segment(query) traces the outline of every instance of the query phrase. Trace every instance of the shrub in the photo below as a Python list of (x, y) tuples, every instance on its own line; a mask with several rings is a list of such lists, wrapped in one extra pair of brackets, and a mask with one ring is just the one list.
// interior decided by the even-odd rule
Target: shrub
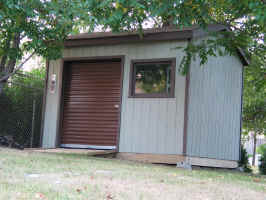
[[(45, 70), (42, 68), (38, 68), (28, 72), (19, 72), (13, 76), (5, 86), (3, 91), (0, 95), (0, 136), (12, 136), (15, 142), (26, 147), (30, 147), (32, 142), (32, 147), (39, 147), (40, 143), (41, 118), (42, 116), (42, 102), (44, 82), (43, 78), (45, 75)], [(33, 106), (33, 100), (35, 100), (35, 117), (34, 130), (32, 130)], [(33, 142), (31, 139), (33, 133)]]
[(263, 144), (259, 146), (256, 151), (257, 151), (257, 153), (262, 155), (264, 151), (265, 153), (266, 149), (266, 144)]
[(265, 148), (261, 155), (260, 161), (259, 168), (260, 173), (266, 175), (266, 150)]
[(241, 153), (240, 157), (241, 155), (239, 162), (238, 161), (239, 167), (242, 167), (244, 171), (244, 172), (248, 172), (248, 173), (252, 172), (252, 170), (249, 163), (248, 159), (248, 155), (247, 152), (243, 146), (242, 144), (241, 147)]

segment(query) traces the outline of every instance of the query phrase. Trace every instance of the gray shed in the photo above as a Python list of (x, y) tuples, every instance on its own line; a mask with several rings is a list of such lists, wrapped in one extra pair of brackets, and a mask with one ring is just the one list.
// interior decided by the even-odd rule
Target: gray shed
[[(241, 53), (237, 56), (210, 57), (206, 65), (201, 67), (198, 60), (192, 63), (188, 74), (184, 76), (179, 73), (178, 68), (183, 55), (182, 49), (176, 47), (185, 46), (189, 40), (199, 40), (207, 36), (197, 26), (180, 30), (174, 29), (156, 29), (146, 30), (142, 38), (136, 33), (96, 33), (71, 36), (66, 40), (62, 59), (47, 62), (47, 79), (44, 111), (42, 143), (42, 148), (78, 148), (111, 149), (116, 151), (118, 157), (122, 158), (145, 161), (156, 163), (175, 163), (184, 161), (192, 165), (233, 168), (237, 166), (240, 154), (242, 79), (243, 67), (247, 62)], [(223, 26), (209, 25), (209, 31), (220, 31), (224, 30)]]

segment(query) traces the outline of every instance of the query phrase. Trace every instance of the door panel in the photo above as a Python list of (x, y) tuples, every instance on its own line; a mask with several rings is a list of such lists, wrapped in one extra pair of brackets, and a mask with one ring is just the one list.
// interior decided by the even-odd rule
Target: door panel
[(64, 67), (64, 79), (62, 124), (61, 135), (61, 147), (86, 148), (112, 149), (116, 147), (119, 128), (121, 100), (121, 62), (115, 61), (104, 62), (84, 63), (73, 62)]

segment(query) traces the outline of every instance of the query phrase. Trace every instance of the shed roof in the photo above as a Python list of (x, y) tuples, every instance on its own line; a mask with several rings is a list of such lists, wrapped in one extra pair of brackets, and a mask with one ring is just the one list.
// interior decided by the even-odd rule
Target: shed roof
[[(65, 40), (64, 45), (66, 48), (73, 47), (89, 46), (106, 45), (110, 45), (126, 43), (146, 42), (155, 41), (160, 41), (183, 40), (188, 40), (192, 39), (206, 35), (207, 32), (202, 29), (197, 25), (189, 27), (185, 27), (181, 29), (173, 28), (160, 28), (144, 29), (142, 36), (137, 32), (121, 32), (117, 33), (113, 32), (102, 32), (84, 33), (76, 35), (71, 35)], [(207, 29), (209, 32), (226, 31), (227, 29), (224, 25), (211, 24), (213, 25), (208, 25)], [(240, 48), (238, 51), (241, 61), (244, 65), (248, 65), (249, 62)]]

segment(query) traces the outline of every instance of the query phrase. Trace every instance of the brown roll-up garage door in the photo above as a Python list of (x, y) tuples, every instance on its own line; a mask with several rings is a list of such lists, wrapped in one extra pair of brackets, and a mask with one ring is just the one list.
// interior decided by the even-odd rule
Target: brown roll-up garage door
[(61, 145), (62, 147), (83, 148), (112, 149), (116, 148), (119, 129), (121, 94), (121, 61), (102, 61), (100, 62), (74, 62), (65, 64), (64, 69), (63, 110), (62, 114)]

